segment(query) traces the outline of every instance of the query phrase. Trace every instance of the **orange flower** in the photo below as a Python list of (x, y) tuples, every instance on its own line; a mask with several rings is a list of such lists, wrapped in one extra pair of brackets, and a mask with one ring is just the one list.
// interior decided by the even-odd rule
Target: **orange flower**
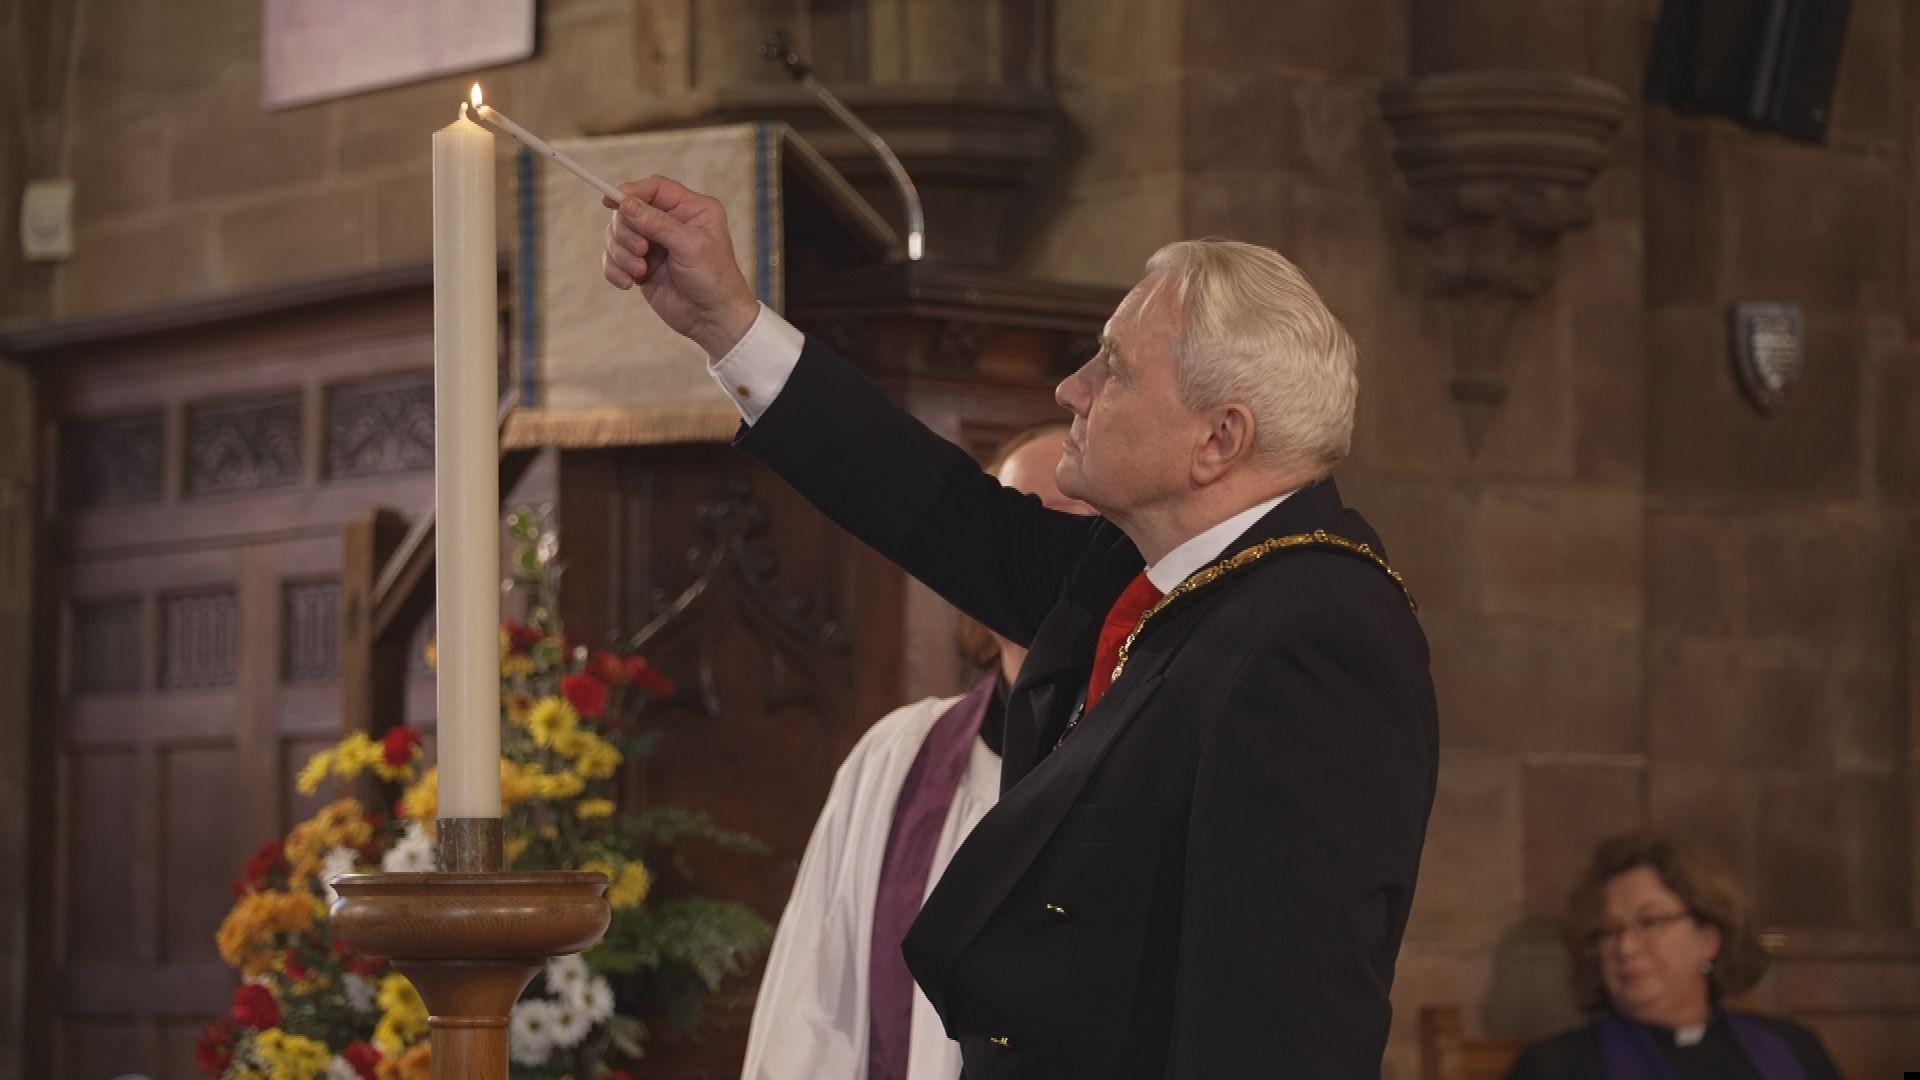
[(378, 1080), (431, 1080), (431, 1042), (421, 1042), (398, 1057), (390, 1056), (380, 1061), (377, 1067)]

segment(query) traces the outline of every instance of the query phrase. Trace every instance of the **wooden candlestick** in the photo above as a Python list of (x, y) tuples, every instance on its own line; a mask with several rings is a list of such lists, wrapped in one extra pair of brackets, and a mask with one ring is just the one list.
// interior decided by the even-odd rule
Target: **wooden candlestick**
[(610, 923), (610, 908), (602, 895), (609, 884), (602, 874), (585, 872), (519, 873), (483, 872), (353, 874), (331, 881), (339, 897), (331, 911), (333, 932), (358, 952), (390, 960), (417, 988), (430, 1013), (433, 1080), (508, 1080), (508, 1017), (513, 1004), (549, 958), (585, 950), (600, 939)]

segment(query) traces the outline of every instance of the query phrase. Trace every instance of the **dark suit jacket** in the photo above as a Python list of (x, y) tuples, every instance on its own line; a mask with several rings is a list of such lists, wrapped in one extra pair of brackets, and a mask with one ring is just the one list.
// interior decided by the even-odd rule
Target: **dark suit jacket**
[[(1606, 1080), (1606, 1069), (1598, 1021), (1535, 1043), (1518, 1059), (1509, 1074), (1509, 1080)], [(1784, 1039), (1795, 1058), (1799, 1060), (1811, 1080), (1839, 1080), (1839, 1073), (1817, 1036), (1811, 1031), (1787, 1019), (1748, 1013)], [(1715, 1060), (1725, 1060), (1729, 1052), (1743, 1062), (1747, 1060), (1727, 1030), (1725, 1020), (1717, 1016), (1707, 1036), (1719, 1044), (1720, 1053)], [(1737, 1072), (1715, 1080), (1742, 1080)], [(1747, 1076), (1758, 1076), (1749, 1065)]]
[[(1133, 543), (1108, 521), (1056, 513), (994, 482), (964, 452), (929, 432), (840, 359), (810, 341), (783, 392), (738, 442), (833, 519), (978, 620), (1031, 650), (1007, 703), (1002, 799), (958, 850), (904, 942), (909, 967), (963, 1050), (967, 1077), (1099, 1078), (1377, 1077), (1389, 1025), (1389, 992), (1436, 781), (1436, 719), (1425, 638), (1400, 591), (1379, 568), (1355, 556), (1316, 550), (1276, 555), (1165, 610), (1139, 639), (1124, 675), (1058, 750), (1054, 746), (1088, 678), (1095, 639), (1107, 609), (1144, 563)], [(1379, 539), (1328, 480), (1291, 495), (1230, 548), (1319, 527), (1379, 548)]]

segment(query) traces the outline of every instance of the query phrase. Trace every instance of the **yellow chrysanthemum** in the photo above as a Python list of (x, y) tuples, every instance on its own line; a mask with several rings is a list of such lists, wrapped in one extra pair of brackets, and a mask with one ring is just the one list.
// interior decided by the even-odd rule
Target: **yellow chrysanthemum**
[(405, 976), (398, 973), (390, 973), (380, 981), (376, 1000), (383, 1013), (374, 1033), (374, 1044), (387, 1056), (395, 1056), (428, 1030), (428, 1011), (418, 993)]
[(650, 891), (651, 875), (644, 865), (638, 861), (627, 862), (609, 888), (606, 895), (609, 905), (616, 910), (634, 907), (642, 903)]
[(549, 773), (537, 763), (520, 763), (503, 759), (501, 766), (502, 801), (509, 806), (532, 799), (562, 799), (577, 796), (585, 789), (585, 780), (573, 772)]
[(504, 695), (502, 700), (508, 721), (515, 726), (526, 727), (534, 700), (529, 694), (514, 692)]
[(296, 780), (296, 789), (303, 795), (312, 795), (328, 777), (332, 770), (334, 753), (330, 750), (319, 752), (313, 755), (302, 769)]
[(558, 697), (546, 697), (537, 701), (529, 712), (527, 726), (537, 745), (551, 748), (556, 742), (577, 729), (580, 715), (568, 701)]
[(248, 976), (263, 974), (278, 967), (274, 939), (276, 935), (298, 933), (308, 929), (325, 906), (316, 897), (304, 892), (259, 891), (243, 895), (223, 920), (216, 934), (216, 944), (222, 958)]
[(438, 781), (437, 769), (430, 769), (403, 793), (400, 804), (402, 814), (409, 819), (423, 822), (432, 821), (437, 815)]
[(513, 655), (505, 658), (502, 662), (502, 675), (508, 678), (527, 678), (537, 674), (537, 668), (532, 658), (525, 655)]
[(582, 800), (575, 805), (575, 812), (577, 817), (583, 820), (588, 820), (609, 817), (614, 813), (616, 808), (612, 800), (603, 798), (591, 798)]
[(594, 737), (593, 743), (582, 747), (574, 757), (575, 770), (583, 777), (589, 779), (603, 779), (612, 776), (623, 760), (623, 756), (617, 748), (607, 741)]
[(368, 844), (372, 838), (372, 826), (367, 822), (364, 807), (357, 799), (348, 797), (337, 800), (325, 807), (312, 818), (295, 827), (285, 843), (285, 856), (291, 867), (293, 880), (300, 881), (318, 872), (326, 853), (337, 846), (358, 849)]
[(252, 1045), (254, 1054), (265, 1068), (267, 1080), (313, 1080), (326, 1072), (332, 1057), (326, 1045), (316, 1040), (275, 1029), (270, 1029), (256, 1033)]
[(571, 771), (546, 775), (541, 779), (537, 792), (540, 797), (552, 799), (564, 799), (576, 797), (585, 790), (586, 780), (580, 775)]

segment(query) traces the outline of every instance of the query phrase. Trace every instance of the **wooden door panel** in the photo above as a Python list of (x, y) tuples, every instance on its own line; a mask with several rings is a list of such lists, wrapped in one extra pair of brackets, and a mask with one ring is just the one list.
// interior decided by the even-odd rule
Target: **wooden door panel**
[(136, 755), (130, 746), (109, 745), (74, 749), (65, 769), (69, 780), (68, 839), (64, 852), (69, 896), (65, 959), (73, 965), (132, 964), (139, 958), (132, 931), (139, 898), (134, 891)]
[[(168, 1080), (194, 1078), (193, 1045), (201, 1026), (227, 1010), (236, 977), (217, 955), (213, 934), (233, 901), (229, 886), (250, 850), (308, 814), (316, 800), (295, 796), (292, 779), (308, 755), (340, 738), (337, 580), (345, 523), (371, 503), (415, 515), (431, 504), (430, 292), (417, 290), (283, 317), (231, 321), (158, 336), (76, 345), (37, 362), (56, 451), (51, 490), (67, 492), (49, 529), (48, 569), (65, 670), (46, 709), (62, 817), (47, 956), (61, 988), (57, 1020), (40, 1033), (41, 1077), (100, 1080), (131, 1072)], [(431, 679), (410, 695), (431, 701)]]
[(161, 870), (163, 908), (159, 961), (166, 965), (220, 963), (213, 936), (232, 898), (229, 883), (237, 873), (230, 854), (241, 846), (244, 826), (228, 811), (239, 783), (235, 775), (235, 753), (230, 744), (178, 744), (161, 751), (165, 822)]

